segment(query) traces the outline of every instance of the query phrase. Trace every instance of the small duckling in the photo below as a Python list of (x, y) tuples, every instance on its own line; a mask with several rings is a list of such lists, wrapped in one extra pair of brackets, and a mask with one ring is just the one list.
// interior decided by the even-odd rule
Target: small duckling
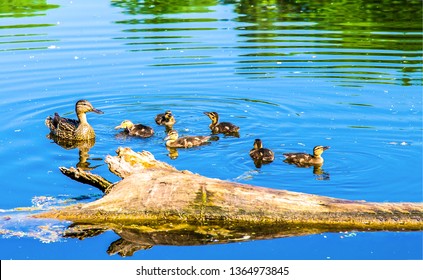
[(261, 167), (262, 163), (269, 163), (273, 161), (274, 159), (274, 153), (270, 149), (264, 148), (263, 147), (261, 139), (256, 139), (255, 138), (253, 150), (252, 148), (249, 153), (251, 158), (253, 159), (256, 166), (256, 167), (260, 168)]
[(239, 131), (239, 127), (229, 122), (223, 122), (219, 123), (219, 116), (217, 112), (204, 112), (204, 114), (208, 116), (211, 120), (212, 122), (209, 126), (213, 134), (223, 133), (224, 134), (234, 134), (238, 135)]
[(296, 166), (302, 167), (314, 165), (322, 165), (324, 161), (321, 155), (324, 151), (330, 148), (329, 146), (322, 146), (318, 145), (320, 146), (315, 146), (313, 150), (313, 155), (308, 154), (304, 153), (288, 153), (282, 154), (287, 158), (283, 161), (288, 163), (298, 165)]
[(87, 121), (86, 112), (94, 112), (98, 114), (103, 114), (103, 112), (93, 107), (93, 106), (89, 101), (85, 100), (79, 100), (75, 105), (75, 110), (78, 120), (61, 117), (58, 113), (55, 113), (53, 117), (50, 116), (46, 118), (45, 122), (46, 126), (50, 129), (50, 135), (63, 139), (71, 141), (84, 141), (88, 140), (95, 139), (95, 134), (94, 130)]
[(196, 146), (199, 146), (207, 143), (211, 137), (212, 136), (187, 136), (179, 138), (178, 137), (178, 132), (175, 130), (170, 130), (167, 135), (167, 137), (163, 140), (168, 140), (166, 141), (166, 145), (167, 147), (176, 148), (188, 148)]
[(174, 125), (176, 122), (176, 121), (171, 111), (170, 112), (169, 110), (164, 113), (158, 114), (155, 118), (155, 122), (159, 125), (164, 125), (169, 127)]
[(146, 138), (150, 137), (154, 135), (154, 131), (151, 127), (140, 124), (134, 124), (130, 121), (128, 120), (124, 120), (120, 125), (115, 127), (115, 129), (119, 129), (123, 128), (125, 132), (126, 133), (131, 136), (135, 136), (139, 137)]

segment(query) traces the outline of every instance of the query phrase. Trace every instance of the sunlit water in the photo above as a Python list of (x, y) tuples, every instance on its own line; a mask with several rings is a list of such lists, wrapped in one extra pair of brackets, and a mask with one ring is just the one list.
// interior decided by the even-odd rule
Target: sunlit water
[[(74, 118), (74, 104), (80, 98), (88, 99), (96, 107), (104, 111), (104, 115), (89, 114), (88, 118), (97, 133), (95, 146), (89, 151), (89, 163), (94, 172), (114, 181), (119, 180), (108, 171), (103, 159), (121, 145), (152, 152), (158, 159), (206, 176), (256, 185), (342, 198), (382, 202), (422, 202), (422, 34), (421, 1), (404, 1), (382, 4), (377, 1), (354, 1), (337, 4), (330, 1), (287, 1), (264, 5), (259, 1), (190, 1), (189, 6), (176, 1), (58, 1), (29, 1), (25, 7), (14, 6), (27, 1), (0, 2), (0, 83), (3, 98), (0, 102), (0, 154), (2, 161), (2, 182), (0, 190), (0, 229), (5, 233), (1, 239), (1, 259), (99, 259), (120, 258), (106, 254), (107, 246), (118, 237), (112, 231), (83, 241), (54, 236), (54, 230), (39, 238), (27, 232), (42, 231), (36, 222), (26, 223), (24, 229), (19, 228), (19, 216), (13, 216), (14, 208), (97, 199), (101, 194), (98, 190), (66, 178), (58, 171), (59, 166), (75, 166), (79, 161), (78, 150), (65, 150), (45, 137), (48, 133), (43, 120), (55, 112)], [(152, 259), (194, 258), (259, 259), (422, 259), (422, 234), (402, 232), (355, 233), (347, 232), (222, 245), (189, 247), (158, 246), (134, 254), (133, 258)], [(210, 121), (203, 111), (218, 111), (222, 121), (230, 121), (241, 127), (240, 138), (222, 137), (211, 145), (180, 151), (177, 159), (170, 159), (164, 144), (165, 130), (154, 123), (154, 115), (171, 109), (177, 120), (175, 127), (181, 135), (208, 135)], [(284, 163), (282, 153), (291, 151), (310, 152), (316, 144), (332, 146), (324, 154), (323, 174), (314, 174), (311, 168), (300, 168)], [(152, 139), (121, 139), (114, 129), (124, 118), (152, 126), (156, 132)], [(265, 146), (275, 151), (276, 161), (257, 169), (248, 154), (256, 138), (261, 138)], [(53, 221), (53, 229), (67, 226)]]

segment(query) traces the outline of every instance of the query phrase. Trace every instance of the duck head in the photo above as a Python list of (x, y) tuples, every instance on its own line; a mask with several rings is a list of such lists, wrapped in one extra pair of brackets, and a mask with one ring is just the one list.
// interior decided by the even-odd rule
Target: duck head
[(320, 146), (315, 146), (313, 150), (313, 156), (317, 157), (321, 157), (319, 156), (326, 150), (330, 148), (329, 146), (322, 146), (318, 145)]
[(104, 112), (98, 109), (94, 108), (92, 104), (89, 101), (85, 100), (79, 100), (75, 105), (75, 110), (77, 114), (78, 115), (84, 113), (90, 112), (94, 112), (98, 114), (104, 114)]
[(254, 149), (257, 150), (262, 148), (263, 147), (261, 139), (255, 139), (254, 144)]
[(171, 111), (166, 111), (164, 115), (164, 118), (166, 122), (171, 124), (175, 123), (175, 120)]
[(129, 120), (124, 120), (120, 125), (115, 127), (115, 129), (130, 129), (135, 125)]
[(170, 130), (164, 140), (169, 140), (173, 141), (178, 139), (178, 133), (177, 131), (172, 129), (173, 130)]
[(208, 116), (212, 121), (213, 125), (214, 124), (218, 123), (219, 117), (217, 112), (204, 112), (204, 114)]

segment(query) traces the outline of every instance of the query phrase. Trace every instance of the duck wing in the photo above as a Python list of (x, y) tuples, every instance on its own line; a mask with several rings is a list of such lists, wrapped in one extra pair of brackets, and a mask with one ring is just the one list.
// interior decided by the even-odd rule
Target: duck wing
[(313, 157), (312, 155), (305, 153), (285, 153), (282, 155), (284, 155), (286, 159), (284, 161), (288, 163), (290, 163), (302, 165), (304, 164), (305, 165), (309, 164)]
[(210, 138), (212, 136), (188, 136), (180, 138), (179, 138), (174, 142), (177, 143), (179, 147), (189, 148), (190, 147), (199, 146), (206, 143)]
[(79, 125), (79, 121), (78, 120), (61, 117), (58, 113), (55, 113), (53, 117), (47, 117), (45, 123), (50, 130), (50, 133), (58, 137), (63, 137), (65, 138), (70, 136), (68, 135), (73, 135), (74, 132)]
[(218, 124), (219, 130), (222, 133), (232, 133), (237, 132), (239, 131), (239, 127), (229, 122), (222, 122)]
[(263, 148), (259, 148), (261, 149), (252, 149), (250, 152), (250, 156), (255, 160), (260, 160), (264, 162), (272, 162), (274, 159), (274, 152), (269, 149)]
[(163, 113), (159, 114), (155, 117), (155, 120), (156, 124), (160, 125), (163, 124), (164, 120), (165, 122), (165, 114)]
[(140, 124), (136, 124), (129, 132), (130, 136), (131, 135), (137, 136), (145, 138), (150, 137), (154, 134), (154, 130), (151, 127)]

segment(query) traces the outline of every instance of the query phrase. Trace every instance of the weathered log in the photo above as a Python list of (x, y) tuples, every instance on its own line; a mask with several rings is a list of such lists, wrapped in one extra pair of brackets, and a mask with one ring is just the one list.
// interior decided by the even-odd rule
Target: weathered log
[(98, 175), (87, 172), (80, 168), (76, 168), (70, 167), (72, 168), (59, 167), (59, 170), (65, 175), (77, 181), (85, 184), (89, 184), (99, 189), (106, 194), (110, 191), (113, 185), (111, 182), (104, 178)]
[[(194, 224), (198, 225), (211, 224), (249, 225), (258, 226), (268, 225), (289, 228), (311, 229), (315, 231), (364, 230), (423, 230), (423, 203), (374, 203), (362, 201), (354, 201), (288, 191), (271, 189), (209, 178), (186, 171), (179, 171), (166, 163), (155, 160), (154, 156), (148, 152), (137, 153), (128, 148), (118, 148), (117, 156), (105, 158), (110, 170), (123, 179), (111, 187), (107, 195), (96, 201), (82, 205), (77, 205), (41, 214), (37, 217), (55, 218), (88, 224), (114, 224), (109, 228), (116, 228), (116, 225), (160, 225), (172, 223)], [(77, 173), (70, 172), (66, 174), (71, 177)], [(87, 180), (92, 176), (86, 176)]]

